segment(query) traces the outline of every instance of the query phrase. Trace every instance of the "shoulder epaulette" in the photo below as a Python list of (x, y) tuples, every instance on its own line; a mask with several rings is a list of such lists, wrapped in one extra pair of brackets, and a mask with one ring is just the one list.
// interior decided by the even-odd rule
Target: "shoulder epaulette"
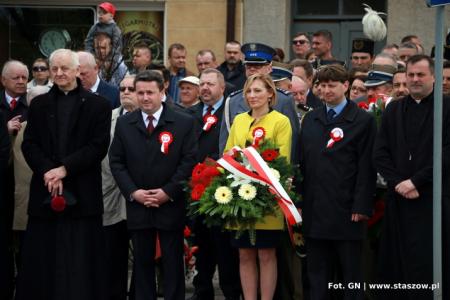
[(232, 92), (228, 95), (228, 97), (232, 97), (238, 94), (243, 92), (243, 89), (239, 89), (241, 90), (237, 90)]
[(290, 91), (284, 90), (285, 89), (276, 88), (277, 91), (280, 92), (285, 95), (290, 95), (291, 94)]

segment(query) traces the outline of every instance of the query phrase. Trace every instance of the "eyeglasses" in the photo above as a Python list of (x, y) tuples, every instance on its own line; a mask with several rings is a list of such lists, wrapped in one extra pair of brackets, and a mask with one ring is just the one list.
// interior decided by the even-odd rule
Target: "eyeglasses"
[(135, 92), (135, 88), (134, 87), (124, 86), (120, 86), (119, 90), (121, 91), (119, 92), (123, 92), (127, 89), (129, 90), (127, 91), (134, 92)]
[(302, 45), (310, 42), (306, 40), (293, 40), (292, 43), (294, 45)]
[(41, 72), (48, 71), (48, 68), (44, 66), (33, 66), (32, 69), (33, 72)]

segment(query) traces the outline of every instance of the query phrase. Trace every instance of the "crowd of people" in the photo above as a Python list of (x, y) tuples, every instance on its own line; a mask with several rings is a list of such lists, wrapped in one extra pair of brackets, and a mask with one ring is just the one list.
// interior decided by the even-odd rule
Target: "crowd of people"
[[(419, 36), (406, 35), (399, 44), (387, 44), (380, 53), (374, 53), (374, 42), (365, 38), (354, 38), (349, 63), (333, 57), (333, 37), (327, 29), (312, 34), (298, 33), (292, 37), (293, 58), (287, 62), (282, 49), (255, 42), (241, 45), (238, 41), (228, 41), (224, 46), (224, 60), (221, 64), (212, 49), (200, 49), (195, 56), (196, 72), (186, 69), (187, 48), (178, 42), (168, 46), (168, 65), (153, 64), (150, 46), (142, 42), (134, 44), (131, 66), (124, 65), (121, 33), (114, 21), (115, 6), (105, 1), (98, 8), (98, 22), (90, 29), (83, 52), (59, 48), (47, 59), (37, 58), (29, 68), (19, 60), (9, 60), (3, 65), (1, 77), (3, 89), (0, 94), (0, 299), (77, 299), (157, 299), (158, 295), (171, 300), (185, 300), (183, 233), (186, 224), (190, 225), (197, 247), (193, 300), (214, 300), (213, 274), (218, 270), (220, 287), (226, 299), (266, 300), (273, 299), (431, 299), (434, 289), (440, 289), (445, 299), (449, 297), (450, 131), (450, 62), (444, 61), (443, 82), (443, 153), (442, 204), (443, 282), (433, 282), (432, 220), (434, 60), (425, 54)], [(293, 246), (282, 214), (268, 215), (255, 225), (256, 243), (250, 243), (247, 235), (236, 238), (232, 228), (207, 227), (200, 216), (190, 220), (186, 215), (187, 182), (195, 165), (208, 157), (217, 160), (235, 146), (246, 147), (256, 137), (255, 132), (262, 127), (265, 138), (274, 141), (280, 152), (301, 175), (293, 180), (295, 191), (303, 199), (296, 204), (303, 218), (301, 226), (306, 252), (299, 254)], [(130, 256), (133, 263), (130, 285), (128, 273)], [(370, 234), (376, 221), (378, 228), (375, 238)], [(369, 288), (368, 283), (392, 284)]]

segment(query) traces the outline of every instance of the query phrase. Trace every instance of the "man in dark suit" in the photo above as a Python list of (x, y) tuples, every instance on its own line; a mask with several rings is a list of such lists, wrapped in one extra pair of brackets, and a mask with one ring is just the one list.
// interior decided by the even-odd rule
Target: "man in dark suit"
[(127, 222), (131, 235), (134, 254), (135, 300), (156, 299), (155, 265), (155, 250), (157, 235), (160, 242), (164, 275), (164, 299), (169, 300), (183, 300), (185, 294), (183, 252), (183, 234), (185, 215), (184, 183), (188, 180), (196, 160), (197, 145), (194, 121), (189, 115), (176, 112), (162, 102), (164, 83), (160, 74), (154, 71), (143, 71), (136, 76), (134, 84), (140, 109), (126, 115), (118, 119), (113, 141), (109, 153), (111, 170), (122, 193), (127, 200)]
[[(4, 90), (0, 92), (0, 110), (3, 114), (8, 128), (9, 135), (15, 135), (21, 128), (21, 122), (26, 121), (28, 106), (26, 100), (26, 89), (29, 73), (26, 65), (19, 61), (14, 60), (10, 60), (3, 65), (1, 79)], [(0, 299), (9, 299), (12, 297), (14, 288), (13, 280), (14, 276), (14, 264), (12, 240), (12, 225), (14, 205), (14, 175), (13, 164), (9, 163), (5, 172), (4, 185), (4, 194), (0, 202), (0, 225), (2, 232), (1, 239), (5, 246), (6, 251), (4, 255), (0, 255), (0, 288)]]
[(344, 299), (364, 299), (363, 289), (348, 289), (348, 283), (362, 283), (361, 251), (364, 232), (364, 222), (371, 215), (373, 207), (373, 195), (375, 190), (376, 174), (372, 164), (371, 155), (376, 133), (376, 123), (372, 116), (358, 107), (355, 103), (346, 99), (345, 94), (349, 85), (347, 72), (342, 66), (336, 65), (323, 66), (318, 72), (318, 78), (326, 105), (306, 114), (303, 119), (300, 135), (300, 167), (303, 178), (302, 186), (303, 198), (302, 204), (303, 218), (303, 227), (307, 248), (307, 275), (309, 280), (311, 299), (327, 299), (336, 292), (329, 283), (333, 281), (333, 257), (338, 256), (343, 276)]
[[(199, 217), (194, 220), (193, 230), (195, 234), (196, 245), (199, 246), (199, 251), (196, 256), (196, 267), (198, 274), (194, 277), (193, 284), (195, 288), (194, 294), (189, 300), (214, 300), (214, 291), (212, 280), (216, 267), (218, 264), (219, 276), (219, 283), (226, 300), (239, 299), (240, 291), (239, 269), (238, 254), (236, 249), (231, 247), (229, 233), (223, 232), (221, 228), (208, 228), (203, 222), (202, 218)], [(199, 104), (185, 110), (192, 114), (197, 122), (199, 149), (197, 153), (197, 161), (202, 162), (207, 157), (217, 160), (221, 155), (219, 152), (219, 140), (220, 126), (223, 114), (225, 81), (221, 72), (216, 69), (209, 68), (202, 71), (200, 78), (200, 97), (201, 101)]]
[(80, 66), (80, 73), (79, 77), (82, 83), (83, 87), (87, 90), (99, 95), (109, 100), (112, 110), (120, 106), (119, 91), (117, 87), (110, 84), (105, 81), (99, 77), (99, 69), (96, 62), (95, 57), (91, 53), (83, 51), (77, 52), (79, 58)]
[[(5, 217), (2, 212), (1, 218), (2, 222), (0, 229), (0, 255), (2, 270), (0, 277), (1, 282), (0, 289), (0, 299), (10, 299), (12, 295), (12, 280), (13, 276), (12, 269), (12, 259), (10, 249), (10, 244), (11, 224), (8, 225), (4, 223)], [(5, 208), (6, 190), (5, 188), (6, 184), (5, 179), (8, 162), (10, 158), (10, 150), (11, 146), (10, 137), (7, 130), (6, 121), (2, 112), (0, 112), (0, 198), (1, 212), (5, 211), (4, 206)]]
[(28, 210), (29, 219), (22, 252), (22, 265), (19, 271), (16, 294), (17, 300), (32, 299), (40, 300), (49, 299), (103, 299), (103, 255), (98, 255), (104, 252), (102, 224), (103, 205), (102, 199), (101, 162), (107, 151), (110, 138), (111, 111), (107, 100), (83, 89), (77, 77), (79, 70), (78, 57), (76, 53), (66, 49), (60, 49), (53, 52), (50, 57), (50, 70), (54, 85), (48, 93), (36, 97), (29, 109), (28, 121), (22, 146), (23, 154), (33, 173), (30, 186), (30, 194)]

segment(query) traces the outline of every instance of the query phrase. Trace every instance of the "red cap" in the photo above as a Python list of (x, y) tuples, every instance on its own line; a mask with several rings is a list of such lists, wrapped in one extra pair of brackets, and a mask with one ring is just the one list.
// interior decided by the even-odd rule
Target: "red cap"
[(100, 4), (97, 6), (103, 9), (107, 12), (112, 14), (114, 17), (116, 10), (116, 9), (114, 5), (109, 2), (104, 2)]

